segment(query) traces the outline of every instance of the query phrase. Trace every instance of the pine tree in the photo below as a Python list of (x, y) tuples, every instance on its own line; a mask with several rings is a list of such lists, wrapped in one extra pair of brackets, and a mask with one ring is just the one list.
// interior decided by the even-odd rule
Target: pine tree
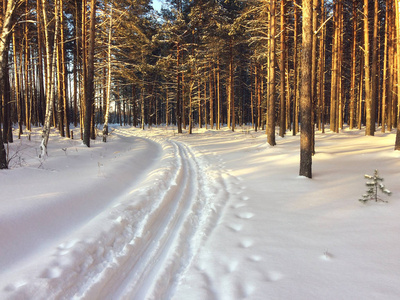
[(391, 192), (387, 189), (385, 187), (382, 182), (383, 178), (379, 176), (378, 171), (379, 170), (375, 170), (374, 175), (364, 175), (364, 177), (371, 180), (366, 182), (366, 186), (368, 187), (366, 194), (365, 194), (361, 196), (363, 197), (358, 200), (365, 203), (370, 200), (375, 200), (375, 202), (378, 202), (378, 200), (384, 202), (388, 202), (378, 197), (378, 192), (379, 190), (383, 193), (390, 196)]

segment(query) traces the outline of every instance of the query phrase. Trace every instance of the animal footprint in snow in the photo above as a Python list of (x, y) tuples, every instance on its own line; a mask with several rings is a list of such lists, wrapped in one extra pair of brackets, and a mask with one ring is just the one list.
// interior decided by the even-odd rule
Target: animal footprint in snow
[(236, 214), (237, 217), (243, 219), (251, 219), (254, 215), (253, 213), (249, 212), (243, 212)]
[(230, 273), (234, 272), (237, 268), (239, 263), (237, 262), (239, 261), (232, 261), (228, 263), (226, 267), (228, 272), (229, 273)]
[(326, 251), (323, 253), (324, 254), (319, 257), (323, 260), (329, 261), (332, 260), (334, 256), (332, 255), (334, 254), (332, 254), (327, 251)]
[(280, 272), (274, 271), (270, 271), (267, 273), (268, 281), (276, 281), (281, 280), (284, 276)]
[(238, 204), (233, 204), (231, 207), (235, 209), (237, 208), (244, 207), (247, 205), (243, 203), (236, 203)]
[(227, 227), (236, 232), (238, 232), (242, 230), (243, 226), (242, 224), (234, 223), (227, 225)]
[(254, 243), (255, 242), (251, 239), (247, 238), (246, 239), (242, 239), (239, 244), (240, 246), (244, 248), (248, 248), (252, 246)]
[(253, 255), (249, 257), (249, 260), (256, 262), (258, 262), (262, 260), (262, 257), (258, 255)]

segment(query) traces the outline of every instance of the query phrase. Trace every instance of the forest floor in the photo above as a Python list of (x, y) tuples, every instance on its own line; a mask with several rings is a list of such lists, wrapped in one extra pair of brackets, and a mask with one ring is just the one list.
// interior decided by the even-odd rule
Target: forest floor
[[(33, 129), (30, 141), (25, 133), (10, 146), (10, 170), (0, 171), (0, 299), (189, 299), (194, 300), (277, 299), (400, 299), (400, 152), (394, 150), (395, 131), (367, 138), (363, 131), (346, 129), (339, 133), (316, 133), (316, 154), (313, 158), (313, 180), (298, 176), (299, 160), (299, 136), (277, 137), (277, 146), (271, 147), (267, 144), (265, 132), (255, 132), (248, 127), (238, 128), (235, 133), (228, 130), (195, 129), (193, 134), (177, 134), (174, 127), (162, 127), (143, 130), (129, 127), (112, 126), (108, 142), (104, 144), (99, 136), (88, 149), (81, 141), (58, 137), (55, 131), (51, 134), (47, 158), (39, 160), (40, 128)], [(372, 175), (377, 168), (392, 196), (381, 195), (389, 203), (368, 201), (365, 205), (358, 200), (367, 190), (364, 174)]]

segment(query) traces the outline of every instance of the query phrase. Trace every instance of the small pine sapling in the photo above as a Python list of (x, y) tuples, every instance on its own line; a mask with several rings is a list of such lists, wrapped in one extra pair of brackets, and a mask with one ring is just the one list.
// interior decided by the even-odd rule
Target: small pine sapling
[(369, 175), (364, 175), (365, 179), (366, 178), (371, 180), (366, 182), (366, 186), (368, 187), (367, 193), (361, 196), (363, 197), (358, 200), (365, 203), (370, 200), (375, 200), (375, 202), (381, 201), (384, 202), (388, 202), (378, 197), (378, 192), (379, 190), (383, 193), (389, 196), (391, 195), (391, 192), (387, 189), (385, 187), (382, 182), (383, 178), (378, 175), (378, 170), (375, 170), (374, 174), (373, 176)]

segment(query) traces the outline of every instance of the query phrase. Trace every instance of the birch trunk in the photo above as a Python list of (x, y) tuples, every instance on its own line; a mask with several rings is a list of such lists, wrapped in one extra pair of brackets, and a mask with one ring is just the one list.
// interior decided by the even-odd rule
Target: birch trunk
[(47, 146), (49, 138), (50, 132), (51, 118), (53, 113), (54, 97), (54, 83), (52, 74), (54, 74), (56, 65), (54, 52), (56, 48), (58, 29), (58, 6), (56, 0), (55, 9), (55, 22), (56, 20), (55, 29), (54, 40), (53, 53), (51, 53), (50, 48), (46, 6), (47, 0), (42, 0), (42, 10), (44, 26), (45, 37), (46, 57), (46, 71), (47, 69), (46, 78), (46, 108), (45, 121), (43, 130), (42, 135), (42, 141), (41, 141), (39, 158), (43, 158), (47, 153)]
[[(7, 66), (7, 61), (6, 61), (8, 49), (9, 41), (9, 36), (11, 31), (12, 25), (12, 17), (16, 4), (16, 0), (8, 0), (5, 12), (3, 16), (3, 20), (2, 29), (0, 37), (0, 95), (4, 95), (4, 85), (2, 84), (4, 80), (5, 73)], [(0, 127), (0, 169), (8, 169), (7, 155), (4, 146)]]
[(103, 133), (103, 142), (106, 142), (107, 137), (108, 133), (108, 129), (109, 109), (110, 98), (111, 84), (111, 72), (112, 74), (111, 67), (111, 47), (112, 31), (112, 27), (113, 21), (112, 16), (113, 10), (112, 12), (112, 7), (110, 7), (110, 20), (109, 24), (108, 45), (108, 54), (107, 52), (108, 58), (107, 56), (108, 62), (108, 69), (107, 78), (105, 104), (104, 122), (102, 135)]

